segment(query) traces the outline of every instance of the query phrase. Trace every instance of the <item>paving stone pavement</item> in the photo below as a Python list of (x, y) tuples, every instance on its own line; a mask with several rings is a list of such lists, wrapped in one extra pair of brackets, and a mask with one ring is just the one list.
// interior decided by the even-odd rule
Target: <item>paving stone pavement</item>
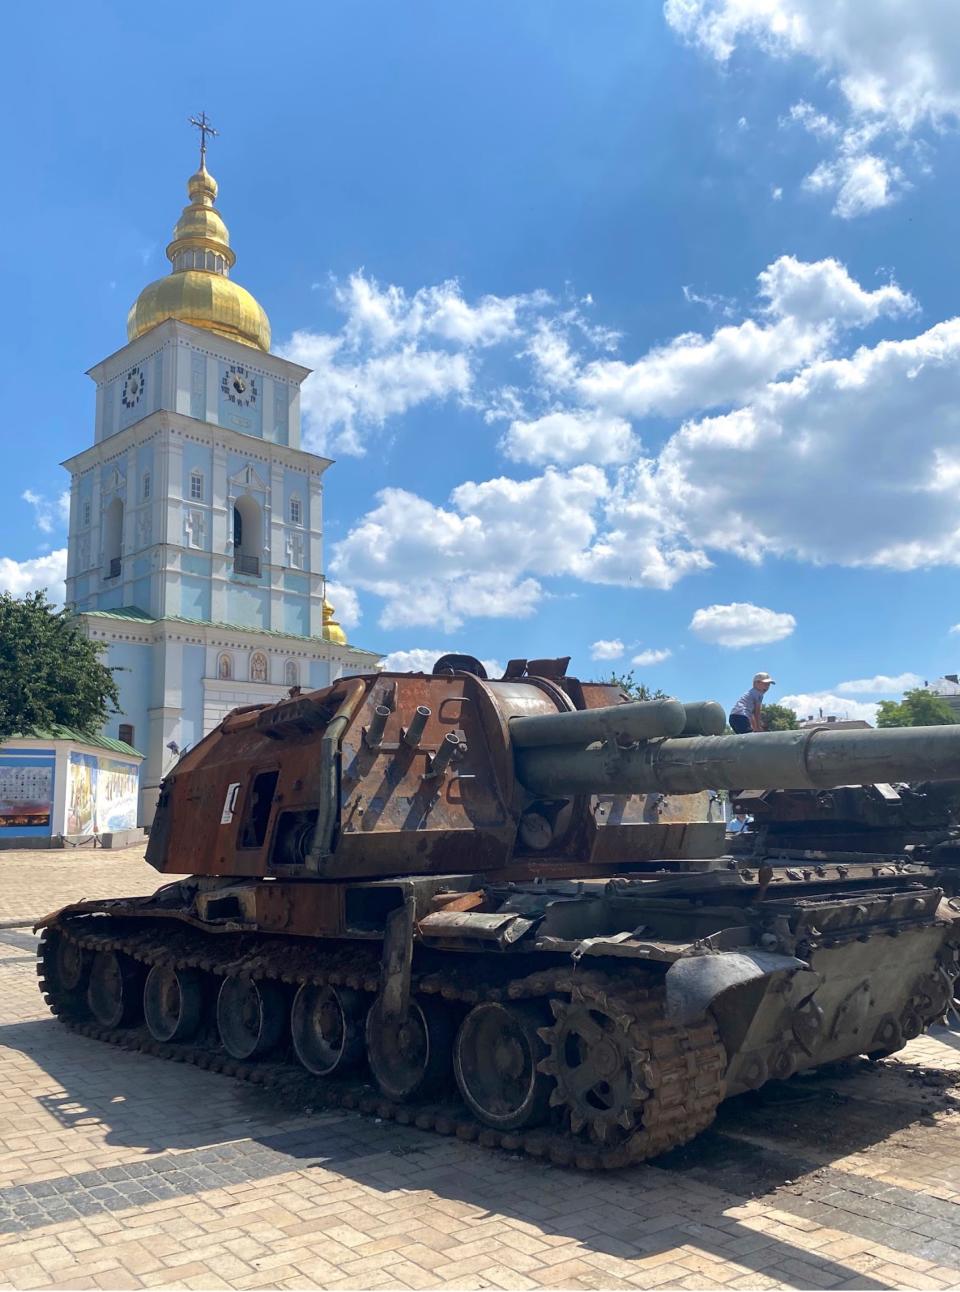
[(920, 1039), (886, 1064), (847, 1064), (727, 1102), (707, 1135), (653, 1163), (610, 1175), (583, 1175), (342, 1112), (310, 1116), (281, 1107), (268, 1092), (207, 1072), (122, 1051), (73, 1035), (46, 1014), (36, 987), (30, 918), (76, 898), (149, 891), (159, 882), (136, 849), (121, 853), (0, 853), (0, 1083), (0, 1289), (66, 1288), (686, 1288), (943, 1288), (960, 1286), (960, 1036), (945, 1031)]

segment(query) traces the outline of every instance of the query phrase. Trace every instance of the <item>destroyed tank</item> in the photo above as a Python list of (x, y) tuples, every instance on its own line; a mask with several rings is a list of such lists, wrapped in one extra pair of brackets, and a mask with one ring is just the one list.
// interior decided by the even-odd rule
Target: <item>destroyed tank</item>
[(720, 791), (750, 786), (818, 791), (849, 783), (960, 779), (960, 728), (843, 732), (824, 730), (724, 735), (724, 712), (717, 704), (630, 700), (615, 687), (567, 677), (567, 660), (513, 661), (497, 681), (469, 656), (448, 656), (431, 675), (375, 673), (268, 705), (237, 709), (176, 764), (161, 786), (146, 859), (171, 880), (151, 896), (74, 903), (40, 922), (39, 976), (45, 1000), (65, 1024), (90, 1036), (277, 1086), (304, 1106), (340, 1106), (585, 1168), (623, 1166), (680, 1145), (708, 1126), (723, 1098), (848, 1055), (889, 1055), (945, 1013), (957, 974), (960, 919), (927, 869), (902, 859), (885, 866), (824, 855), (802, 869), (727, 854)]

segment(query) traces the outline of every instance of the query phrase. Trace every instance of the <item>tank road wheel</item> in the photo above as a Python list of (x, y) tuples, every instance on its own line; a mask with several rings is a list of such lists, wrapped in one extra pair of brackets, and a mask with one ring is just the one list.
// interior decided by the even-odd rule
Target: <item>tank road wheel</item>
[(375, 1079), (382, 1093), (388, 1098), (401, 1101), (434, 1093), (449, 1078), (453, 1033), (453, 1024), (448, 1008), (433, 999), (410, 1000), (407, 1015), (399, 1019), (388, 1019), (381, 1012), (382, 1001), (379, 996), (368, 1012), (365, 1030), (368, 1061)]
[(91, 953), (83, 949), (61, 929), (48, 926), (41, 930), (37, 954), (37, 971), (41, 990), (53, 1013), (65, 1012), (72, 1018), (87, 1017), (86, 992), (91, 960)]
[(121, 952), (102, 951), (95, 954), (92, 963), (87, 991), (87, 1003), (96, 1020), (105, 1027), (114, 1028), (125, 1026), (137, 1020), (141, 1016), (144, 966)]
[(230, 1056), (241, 1061), (262, 1056), (275, 1047), (280, 1040), (286, 1021), (286, 1003), (283, 990), (277, 983), (267, 980), (259, 981), (233, 974), (224, 979), (218, 994), (216, 1012), (218, 1029), (221, 1042)]
[(605, 988), (603, 984), (583, 982), (573, 987), (569, 1001), (554, 999), (550, 1002), (556, 1022), (539, 1033), (551, 1050), (540, 1070), (555, 1077), (557, 1086), (549, 1101), (566, 1109), (572, 1133), (586, 1130), (593, 1140), (604, 1145), (628, 1140), (647, 1157), (686, 1141), (710, 1124), (724, 1093), (725, 1054), (714, 1024), (707, 1019), (691, 1029), (674, 1026), (666, 1020), (662, 991), (634, 993)]
[(146, 978), (143, 1001), (145, 1019), (150, 1033), (159, 1042), (176, 1042), (190, 1039), (198, 1029), (202, 1015), (203, 991), (201, 974), (195, 969), (177, 969), (172, 965), (154, 964)]
[(355, 1068), (362, 1058), (364, 1047), (364, 1020), (366, 1001), (362, 993), (348, 989), (304, 983), (299, 988), (294, 999), (291, 1014), (291, 1031), (293, 1047), (299, 1060), (308, 1071), (322, 1077)]
[(84, 994), (91, 961), (91, 953), (83, 948), (60, 929), (47, 927), (42, 931), (39, 949), (40, 960), (49, 988), (70, 997)]
[(68, 992), (74, 992), (80, 988), (90, 968), (90, 955), (77, 942), (59, 935), (56, 940), (54, 955), (54, 971), (61, 987)]
[(552, 1082), (537, 1068), (549, 1051), (537, 1032), (545, 1021), (540, 1011), (528, 1005), (506, 1005), (490, 1002), (476, 1005), (465, 1018), (456, 1037), (453, 1056), (455, 1077), (464, 1100), (475, 1114), (488, 1125), (501, 1130), (512, 1130), (540, 1124), (547, 1118)]

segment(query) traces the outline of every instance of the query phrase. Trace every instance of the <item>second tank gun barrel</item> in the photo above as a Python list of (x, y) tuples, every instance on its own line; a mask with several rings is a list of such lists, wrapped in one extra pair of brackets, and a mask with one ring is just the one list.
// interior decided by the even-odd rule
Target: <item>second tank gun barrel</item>
[(960, 726), (837, 731), (824, 728), (739, 735), (651, 739), (632, 748), (622, 748), (609, 741), (594, 749), (563, 746), (515, 749), (517, 778), (532, 793), (544, 797), (567, 797), (577, 794), (692, 793), (712, 789), (815, 789), (889, 782), (960, 779), (960, 730)]
[(554, 746), (583, 746), (598, 741), (609, 741), (625, 745), (658, 737), (717, 734), (724, 730), (725, 717), (722, 707), (714, 702), (687, 704), (671, 697), (649, 701), (635, 701), (590, 709), (515, 717), (510, 720), (510, 735), (513, 746), (518, 749)]

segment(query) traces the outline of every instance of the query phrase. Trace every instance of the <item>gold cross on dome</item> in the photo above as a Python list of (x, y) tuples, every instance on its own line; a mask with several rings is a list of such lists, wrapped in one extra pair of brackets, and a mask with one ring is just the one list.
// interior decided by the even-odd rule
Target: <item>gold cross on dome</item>
[(200, 169), (205, 169), (205, 161), (207, 138), (208, 133), (212, 137), (217, 137), (219, 133), (211, 124), (203, 111), (196, 117), (189, 117), (189, 123), (200, 131), (201, 138), (200, 155)]

